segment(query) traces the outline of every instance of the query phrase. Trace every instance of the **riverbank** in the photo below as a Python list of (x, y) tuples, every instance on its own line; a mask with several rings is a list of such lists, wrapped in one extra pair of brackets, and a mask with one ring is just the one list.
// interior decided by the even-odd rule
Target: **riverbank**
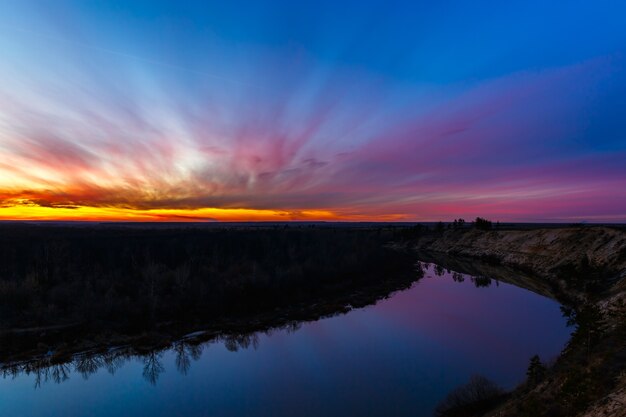
[[(558, 228), (527, 230), (502, 230), (450, 229), (436, 233), (424, 233), (409, 244), (418, 252), (429, 254), (442, 263), (442, 256), (457, 259), (479, 259), (490, 263), (513, 268), (538, 278), (524, 281), (532, 284), (530, 289), (556, 299), (567, 307), (564, 311), (575, 328), (572, 338), (554, 365), (550, 366), (539, 381), (527, 381), (518, 387), (505, 402), (485, 415), (502, 417), (509, 416), (626, 416), (626, 233), (622, 229), (602, 227), (565, 227)], [(469, 413), (457, 415), (476, 415)]]

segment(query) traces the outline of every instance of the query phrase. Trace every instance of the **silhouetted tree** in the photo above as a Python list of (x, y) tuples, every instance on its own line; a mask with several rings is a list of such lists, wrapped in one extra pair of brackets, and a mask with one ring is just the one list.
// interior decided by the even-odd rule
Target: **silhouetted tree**
[(477, 217), (473, 223), (474, 227), (479, 230), (491, 230), (492, 228), (492, 222), (489, 220), (479, 217)]
[(595, 263), (586, 255), (577, 263), (570, 263), (560, 266), (557, 271), (559, 278), (566, 282), (568, 286), (584, 291), (595, 292), (602, 289), (603, 284), (607, 283), (607, 278), (617, 275), (617, 271), (610, 270), (606, 265)]
[(607, 325), (605, 314), (600, 308), (593, 304), (587, 304), (577, 310), (570, 307), (561, 306), (561, 311), (567, 319), (567, 325), (576, 327), (569, 344), (581, 343), (586, 349), (587, 357), (589, 357), (593, 347), (606, 331)]
[(530, 360), (526, 375), (527, 375), (527, 381), (530, 386), (533, 387), (537, 385), (544, 379), (546, 372), (546, 368), (540, 359), (539, 355), (534, 355)]
[(465, 224), (465, 220), (461, 218), (457, 219), (455, 219), (452, 224), (452, 228), (455, 229), (461, 229), (463, 228)]

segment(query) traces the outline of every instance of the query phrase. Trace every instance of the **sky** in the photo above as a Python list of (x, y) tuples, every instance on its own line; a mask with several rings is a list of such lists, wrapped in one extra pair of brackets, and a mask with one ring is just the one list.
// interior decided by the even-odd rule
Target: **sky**
[(0, 1), (0, 219), (58, 220), (217, 221), (271, 220), (434, 221), (481, 216), (500, 221), (559, 222), (626, 222), (626, 3), (619, 1), (365, 1), (266, 2), (244, 1), (50, 1), (6, 0)]

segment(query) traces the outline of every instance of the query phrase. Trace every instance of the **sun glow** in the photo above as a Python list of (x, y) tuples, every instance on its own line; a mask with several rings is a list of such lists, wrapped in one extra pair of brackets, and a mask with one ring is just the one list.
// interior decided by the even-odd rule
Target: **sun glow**
[(10, 206), (0, 207), (0, 220), (61, 221), (121, 221), (168, 222), (174, 221), (185, 222), (220, 221), (232, 222), (243, 221), (361, 221), (373, 220), (386, 221), (402, 220), (405, 216), (397, 214), (366, 216), (358, 214), (339, 213), (328, 210), (274, 210), (235, 208), (166, 209), (143, 209), (112, 207), (91, 207), (87, 206), (65, 207), (48, 207), (31, 204), (26, 202), (20, 203)]

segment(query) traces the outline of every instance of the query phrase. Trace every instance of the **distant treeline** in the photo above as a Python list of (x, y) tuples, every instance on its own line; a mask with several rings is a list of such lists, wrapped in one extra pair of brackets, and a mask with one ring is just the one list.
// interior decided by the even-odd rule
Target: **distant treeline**
[(93, 328), (134, 328), (171, 320), (203, 320), (217, 316), (250, 314), (342, 292), (412, 273), (412, 256), (387, 249), (383, 245), (397, 238), (407, 230), (393, 227), (357, 228), (333, 228), (276, 226), (265, 228), (131, 228), (120, 226), (98, 226), (80, 227), (45, 225), (2, 224), (0, 228), (0, 326), (24, 328), (86, 321)]

